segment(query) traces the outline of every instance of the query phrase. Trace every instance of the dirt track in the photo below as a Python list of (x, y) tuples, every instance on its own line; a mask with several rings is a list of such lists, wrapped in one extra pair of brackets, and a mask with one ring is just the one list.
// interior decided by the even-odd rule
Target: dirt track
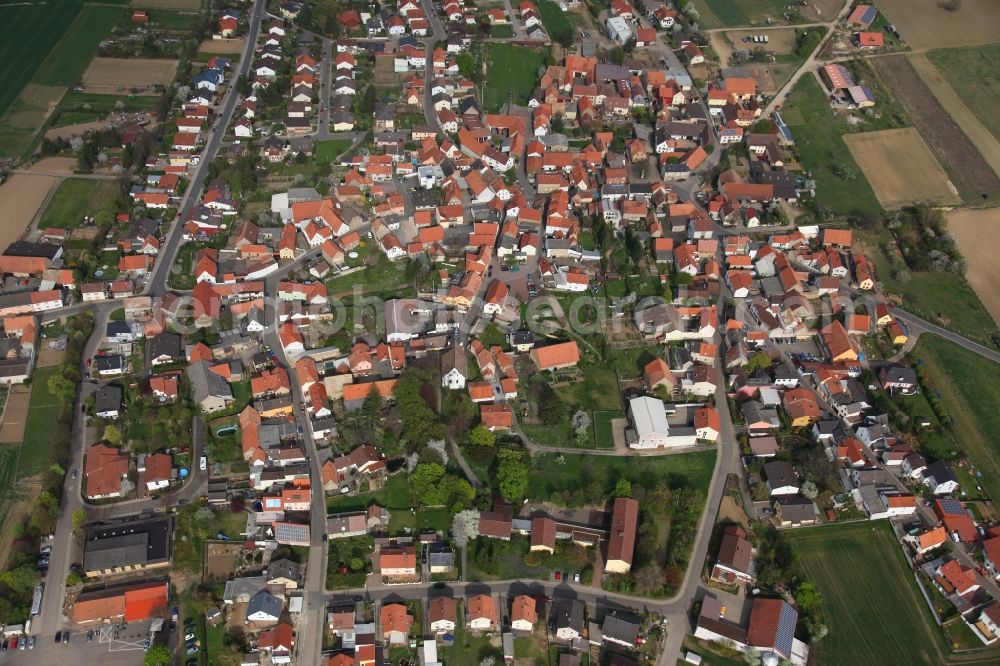
[(6, 249), (9, 244), (21, 237), (51, 189), (55, 186), (59, 179), (52, 176), (14, 174), (0, 186), (0, 210), (3, 214), (0, 218), (0, 248)]
[(966, 278), (996, 322), (1000, 323), (1000, 290), (996, 289), (1000, 281), (1000, 264), (996, 261), (1000, 253), (1000, 208), (976, 210), (958, 210), (950, 212), (947, 216), (949, 230), (955, 238), (967, 264)]

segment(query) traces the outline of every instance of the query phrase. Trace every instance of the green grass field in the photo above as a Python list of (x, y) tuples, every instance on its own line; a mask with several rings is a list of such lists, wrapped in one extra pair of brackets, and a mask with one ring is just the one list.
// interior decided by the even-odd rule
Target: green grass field
[(613, 449), (614, 447), (612, 424), (612, 420), (617, 419), (625, 418), (625, 413), (621, 410), (616, 410), (612, 411), (593, 411), (593, 422), (595, 441), (597, 448)]
[[(846, 122), (834, 116), (817, 82), (807, 75), (797, 82), (783, 108), (782, 115), (792, 130), (803, 166), (811, 172), (816, 181), (816, 202), (819, 206), (841, 214), (858, 213), (875, 215), (880, 213), (882, 209), (863, 173), (854, 160), (842, 138), (847, 131)], [(838, 176), (835, 170), (838, 166), (845, 169), (853, 176), (848, 179)]]
[(901, 664), (943, 664), (947, 659), (943, 638), (932, 618), (887, 521), (877, 521), (793, 530), (785, 533), (796, 557), (796, 564), (821, 591), (829, 634), (814, 649), (810, 662), (818, 665)]
[(52, 107), (59, 104), (68, 89), (60, 86), (42, 86), (35, 84), (28, 84), (0, 118), (0, 155), (15, 157), (22, 155), (32, 147), (38, 134), (49, 121), (46, 117)]
[(927, 335), (921, 337), (914, 354), (924, 366), (952, 417), (957, 438), (963, 449), (982, 475), (979, 480), (987, 494), (995, 500), (1000, 497), (1000, 443), (995, 436), (1000, 430), (1000, 412), (996, 407), (1000, 402), (1000, 379), (981, 357), (939, 337)]
[(7, 110), (33, 76), (52, 48), (73, 22), (82, 7), (80, 0), (56, 0), (49, 4), (32, 4), (4, 6), (0, 11), (0, 79), (4, 84), (0, 89), (0, 115)]
[(496, 112), (508, 101), (508, 92), (514, 104), (523, 104), (527, 101), (536, 84), (538, 72), (545, 60), (545, 54), (542, 50), (508, 44), (497, 43), (489, 45), (486, 83), (483, 95), (485, 111)]
[(194, 28), (197, 24), (200, 18), (197, 13), (192, 13), (162, 10), (153, 10), (150, 14), (151, 21), (150, 22), (152, 26), (167, 30), (173, 30), (186, 32)]
[(42, 368), (36, 368), (32, 378), (31, 394), (26, 423), (24, 438), (22, 442), (18, 467), (18, 478), (24, 478), (36, 475), (48, 468), (51, 463), (51, 425), (56, 422), (61, 406), (60, 401), (48, 391), (48, 379), (61, 371), (59, 365)]
[(662, 481), (674, 489), (688, 487), (707, 491), (715, 464), (715, 451), (696, 452), (644, 458), (639, 461), (630, 458), (546, 453), (533, 457), (529, 480), (528, 496), (534, 500), (547, 500), (552, 494), (575, 489), (586, 484), (595, 484), (602, 489), (603, 496), (610, 496), (618, 479), (626, 478), (635, 486), (653, 488)]
[(11, 488), (16, 481), (16, 470), (19, 446), (10, 444), (2, 444), (0, 448), (0, 529), (4, 529), (11, 504)]
[(972, 112), (990, 131), (994, 136), (1000, 139), (1000, 116), (996, 112), (996, 101), (1000, 96), (1000, 74), (994, 65), (1000, 57), (1000, 45), (984, 45), (982, 46), (951, 49), (930, 52), (926, 55), (942, 73), (961, 99)]
[(330, 162), (335, 160), (345, 151), (350, 147), (353, 142), (349, 139), (332, 139), (318, 142), (315, 148), (315, 160), (323, 162)]
[(556, 3), (551, 0), (540, 0), (537, 6), (544, 26), (546, 31), (552, 40), (556, 41), (558, 36), (565, 32), (574, 33), (574, 29), (568, 17), (568, 12), (564, 12)]
[(78, 178), (68, 178), (61, 183), (46, 208), (39, 223), (39, 229), (45, 229), (54, 227), (70, 229), (80, 225), (84, 215), (94, 215), (108, 201), (116, 196), (117, 184), (113, 181), (107, 181)]
[(768, 17), (778, 20), (782, 20), (782, 14), (790, 3), (784, 0), (698, 0), (695, 5), (701, 16), (702, 23), (705, 28), (744, 26), (764, 23)]
[(107, 36), (112, 28), (120, 19), (124, 10), (120, 7), (97, 5), (86, 5), (63, 38), (56, 45), (37, 71), (33, 80), (38, 83), (53, 85), (73, 85), (80, 81), (83, 73), (96, 53), (98, 43)]

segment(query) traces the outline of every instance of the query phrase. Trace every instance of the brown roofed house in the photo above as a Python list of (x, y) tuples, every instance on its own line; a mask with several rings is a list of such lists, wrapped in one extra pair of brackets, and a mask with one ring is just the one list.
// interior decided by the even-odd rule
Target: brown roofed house
[(638, 501), (630, 498), (617, 498), (613, 506), (611, 530), (609, 537), (607, 556), (605, 570), (612, 573), (627, 573), (630, 569), (632, 564), (638, 520), (639, 508)]

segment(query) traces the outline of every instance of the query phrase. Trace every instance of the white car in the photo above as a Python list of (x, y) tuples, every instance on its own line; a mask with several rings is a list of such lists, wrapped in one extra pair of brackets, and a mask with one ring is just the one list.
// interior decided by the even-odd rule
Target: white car
[(201, 456), (200, 459), (200, 470), (204, 472), (207, 468), (207, 457), (205, 456)]

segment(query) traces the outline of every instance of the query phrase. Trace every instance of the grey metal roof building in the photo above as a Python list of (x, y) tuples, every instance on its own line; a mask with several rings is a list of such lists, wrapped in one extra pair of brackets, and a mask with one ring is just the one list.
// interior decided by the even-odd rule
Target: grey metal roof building
[(88, 532), (84, 547), (84, 570), (88, 576), (96, 576), (104, 574), (141, 570), (146, 568), (169, 565), (172, 550), (173, 528), (173, 516), (164, 517), (138, 521), (125, 521), (93, 528)]

